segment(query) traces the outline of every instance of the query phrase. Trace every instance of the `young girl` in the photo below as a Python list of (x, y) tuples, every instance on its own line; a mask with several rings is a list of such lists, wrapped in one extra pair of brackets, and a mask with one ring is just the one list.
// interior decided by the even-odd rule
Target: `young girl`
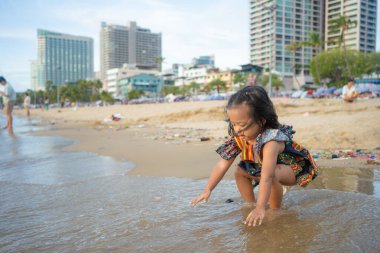
[(317, 167), (312, 157), (308, 151), (292, 140), (294, 132), (291, 126), (286, 126), (279, 123), (274, 107), (265, 90), (259, 86), (247, 86), (231, 96), (226, 107), (226, 113), (228, 118), (230, 139), (220, 146), (216, 151), (222, 158), (214, 167), (205, 190), (191, 202), (192, 206), (203, 200), (207, 202), (212, 191), (221, 180), (239, 153), (241, 160), (235, 173), (237, 187), (244, 201), (250, 203), (255, 203), (253, 188), (260, 183), (256, 206), (249, 214), (244, 223), (249, 226), (261, 225), (265, 214), (265, 210), (268, 200), (270, 208), (276, 209), (280, 208), (283, 194), (283, 186), (289, 186), (297, 184), (304, 187), (317, 176)]

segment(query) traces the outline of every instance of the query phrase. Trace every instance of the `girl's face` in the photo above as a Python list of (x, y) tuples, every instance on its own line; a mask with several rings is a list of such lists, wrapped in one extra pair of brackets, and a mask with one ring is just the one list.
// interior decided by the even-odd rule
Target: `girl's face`
[(230, 121), (236, 134), (236, 135), (241, 137), (246, 141), (252, 144), (256, 143), (256, 138), (259, 134), (261, 129), (260, 125), (251, 118), (250, 111), (249, 107), (245, 104), (240, 104), (242, 105), (237, 105), (227, 110), (227, 114)]

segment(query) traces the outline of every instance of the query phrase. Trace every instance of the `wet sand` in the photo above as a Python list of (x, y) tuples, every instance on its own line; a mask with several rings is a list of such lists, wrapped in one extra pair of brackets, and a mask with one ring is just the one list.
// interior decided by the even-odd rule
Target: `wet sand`
[[(224, 121), (224, 106), (227, 101), (208, 101), (206, 102), (192, 102), (94, 107), (52, 109), (48, 111), (32, 110), (32, 116), (44, 119), (44, 124), (50, 124), (52, 129), (39, 134), (48, 135), (55, 135), (78, 139), (77, 143), (66, 149), (74, 151), (87, 151), (113, 157), (119, 160), (130, 160), (138, 166), (130, 174), (137, 175), (185, 177), (196, 179), (208, 177), (212, 167), (219, 158), (214, 151), (218, 145), (222, 143), (227, 136), (227, 127)], [(323, 99), (319, 100), (308, 100), (278, 99), (274, 101), (281, 123), (292, 124), (297, 132), (294, 139), (316, 153), (323, 151), (330, 153), (335, 153), (339, 150), (353, 150), (362, 149), (371, 154), (378, 155), (379, 150), (374, 149), (380, 146), (380, 99), (362, 100), (356, 103), (348, 104), (338, 100)], [(379, 164), (368, 164), (366, 159), (357, 158), (344, 160), (316, 159), (319, 166), (326, 167), (379, 168)], [(122, 115), (122, 120), (105, 123), (103, 119), (117, 113)], [(233, 170), (229, 170), (225, 178), (233, 178)], [(22, 115), (22, 110), (16, 110), (16, 114)], [(206, 137), (209, 141), (200, 141)]]

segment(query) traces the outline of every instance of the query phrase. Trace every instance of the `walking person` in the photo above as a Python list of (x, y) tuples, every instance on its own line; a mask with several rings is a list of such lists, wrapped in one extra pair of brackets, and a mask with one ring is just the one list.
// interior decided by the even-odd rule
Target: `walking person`
[(31, 99), (28, 93), (26, 91), (24, 101), (24, 108), (26, 112), (27, 117), (29, 118), (30, 116), (30, 107)]
[(3, 91), (0, 91), (0, 94), (3, 98), (4, 106), (4, 110), (6, 117), (7, 122), (5, 126), (2, 128), (12, 130), (13, 128), (13, 122), (12, 113), (14, 105), (16, 101), (16, 94), (13, 88), (7, 81), (3, 76), (0, 76), (0, 83), (3, 88)]
[(49, 102), (50, 104), (49, 99), (48, 97), (45, 97), (44, 104), (45, 111), (46, 110), (50, 109), (49, 108)]

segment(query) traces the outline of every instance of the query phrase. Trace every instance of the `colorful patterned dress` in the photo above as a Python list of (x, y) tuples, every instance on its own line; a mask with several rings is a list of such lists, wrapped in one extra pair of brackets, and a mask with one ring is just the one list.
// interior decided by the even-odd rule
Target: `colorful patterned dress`
[[(296, 132), (291, 128), (293, 127), (284, 125), (279, 129), (268, 129), (259, 134), (256, 139), (257, 145), (248, 144), (242, 137), (236, 136), (232, 137), (223, 144), (217, 148), (216, 152), (225, 160), (229, 160), (236, 157), (240, 154), (241, 161), (240, 161), (239, 166), (246, 171), (252, 176), (260, 178), (262, 165), (262, 149), (265, 143), (273, 140), (286, 143), (284, 150), (277, 158), (277, 164), (289, 165), (292, 169), (300, 186), (304, 187), (314, 179), (315, 179), (318, 173), (318, 169), (309, 151), (293, 141), (293, 134)], [(255, 182), (255, 186), (259, 183)]]

